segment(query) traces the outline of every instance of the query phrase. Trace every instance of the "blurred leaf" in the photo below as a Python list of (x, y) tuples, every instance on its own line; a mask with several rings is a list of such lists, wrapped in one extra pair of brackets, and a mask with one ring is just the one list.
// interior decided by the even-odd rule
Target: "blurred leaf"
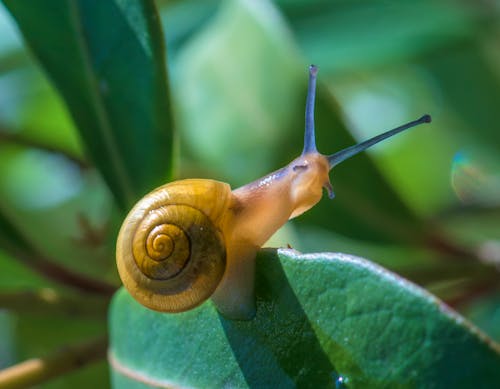
[[(17, 223), (12, 221), (12, 215), (15, 215), (18, 219), (20, 215), (7, 208), (4, 203), (0, 208), (0, 247), (5, 253), (19, 261), (29, 266), (34, 270), (46, 277), (61, 284), (72, 287), (81, 291), (108, 296), (116, 290), (113, 285), (97, 279), (87, 277), (83, 272), (73, 271), (57, 264), (52, 258), (48, 259), (27, 237), (22, 230), (20, 230)], [(68, 256), (67, 261), (74, 259), (77, 255), (73, 254)], [(107, 261), (101, 265), (109, 266), (111, 264)], [(95, 273), (101, 269), (93, 269)], [(48, 245), (51, 244), (50, 238)]]
[(7, 53), (9, 54), (4, 53), (0, 53), (0, 74), (4, 74), (12, 70), (14, 70), (23, 65), (30, 62), (30, 58), (24, 52), (20, 51), (16, 51), (12, 52)]
[[(258, 306), (256, 319), (248, 322), (231, 321), (219, 316), (210, 302), (190, 312), (172, 315), (152, 311), (140, 306), (124, 289), (116, 295), (111, 310), (111, 361), (114, 387), (147, 387), (151, 385), (210, 387), (290, 387), (299, 386), (365, 388), (392, 387), (492, 387), (500, 378), (500, 348), (430, 294), (377, 266), (358, 258), (342, 254), (299, 255), (291, 250), (270, 251), (259, 254), (256, 297)], [(133, 336), (129, 336), (136, 328), (148, 328)]]
[(84, 159), (82, 147), (78, 134), (60, 96), (56, 92), (55, 88), (50, 84), (40, 69), (31, 60), (28, 64), (6, 74), (0, 78), (0, 136), (5, 137), (18, 137), (49, 149), (56, 149), (74, 158)]
[[(78, 339), (88, 339), (99, 336), (105, 332), (106, 323), (102, 319), (90, 318), (74, 317), (62, 314), (56, 315), (53, 314), (44, 316), (29, 314), (17, 314), (18, 321), (17, 326), (17, 339), (19, 342), (19, 358), (20, 360), (36, 356), (42, 356), (62, 344), (69, 344), (78, 342)], [(35, 320), (37, 325), (33, 326)]]
[[(11, 291), (31, 290), (43, 287), (51, 286), (50, 282), (37, 274), (31, 269), (26, 266), (19, 261), (10, 257), (3, 252), (0, 252), (0, 292)], [(0, 229), (3, 233), (4, 233), (3, 229)]]
[[(57, 153), (53, 153), (38, 149), (7, 144), (1, 144), (0, 149), (0, 212), (6, 223), (10, 223), (10, 229), (22, 235), (23, 243), (17, 245), (27, 249), (28, 257), (43, 255), (50, 258), (51, 262), (63, 264), (66, 269), (74, 269), (76, 272), (98, 278), (105, 277), (115, 282), (116, 276), (115, 264), (111, 261), (114, 243), (115, 231), (111, 224), (112, 210), (110, 194), (95, 170), (80, 170), (74, 162)], [(10, 230), (0, 228), (0, 247), (6, 249), (12, 256), (16, 256), (10, 241), (1, 242), (1, 238)], [(26, 259), (24, 255), (18, 255), (20, 260)]]
[(477, 7), (460, 2), (426, 0), (417, 2), (409, 1), (388, 2), (384, 1), (357, 1), (353, 2), (323, 1), (291, 1), (283, 0), (277, 1), (289, 21), (297, 42), (310, 62), (321, 64), (327, 72), (351, 72), (361, 68), (371, 68), (378, 65), (420, 55), (426, 51), (444, 46), (471, 33), (480, 19)]
[(48, 4), (35, 1), (3, 1), (16, 20), (27, 42), (64, 97), (92, 158), (103, 174), (122, 209), (127, 209), (145, 192), (163, 182), (171, 170), (172, 124), (167, 86), (163, 40), (155, 7), (153, 1), (133, 2), (85, 0), (77, 1), (61, 0)]
[(87, 389), (91, 387), (102, 389), (106, 389), (110, 387), (109, 372), (108, 362), (102, 361), (97, 363), (91, 364), (68, 374), (56, 378), (47, 383), (44, 384), (43, 389), (65, 389), (69, 388), (74, 389)]
[[(91, 339), (102, 336), (106, 330), (106, 322), (100, 318), (83, 318), (79, 316), (75, 316), (51, 313), (50, 315), (16, 314), (16, 339), (18, 346), (18, 362), (26, 359), (46, 356), (60, 350), (65, 350), (63, 346), (82, 343), (82, 340)], [(45, 384), (43, 388), (57, 389), (67, 388), (82, 389), (94, 386), (98, 388), (109, 388), (109, 371), (106, 363), (100, 363), (87, 366), (70, 374), (59, 377)]]
[(15, 325), (16, 319), (7, 311), (0, 308), (0, 370), (8, 366), (12, 365), (15, 361), (16, 357), (15, 334)]
[[(500, 100), (500, 76), (497, 71), (498, 63), (488, 63), (480, 44), (473, 39), (435, 52), (420, 63), (433, 78), (436, 85), (443, 94), (443, 99), (455, 115), (465, 123), (467, 127), (456, 126), (455, 131), (466, 131), (472, 142), (481, 144), (484, 149), (491, 150), (497, 157), (500, 144), (500, 134), (499, 127), (500, 117), (497, 104)], [(468, 146), (465, 142), (463, 146)]]
[[(84, 169), (89, 168), (88, 162), (84, 160), (78, 151), (74, 152), (68, 150), (65, 143), (61, 148), (60, 142), (52, 142), (47, 139), (39, 139), (38, 132), (34, 136), (27, 131), (23, 131), (19, 133), (13, 133), (0, 130), (0, 148), (4, 144), (22, 146), (34, 149), (40, 152), (44, 151), (51, 152), (61, 157), (64, 157), (75, 163), (79, 168)], [(59, 139), (64, 137), (63, 135)]]
[(385, 179), (394, 189), (405, 204), (420, 217), (432, 217), (436, 212), (457, 202), (450, 186), (450, 162), (464, 140), (457, 137), (454, 128), (456, 121), (449, 120), (442, 108), (443, 102), (436, 93), (433, 81), (425, 72), (411, 64), (400, 64), (373, 71), (359, 71), (349, 76), (343, 75), (333, 75), (328, 77), (328, 88), (338, 100), (344, 112), (351, 131), (358, 142), (373, 136), (385, 130), (427, 113), (432, 114), (432, 124), (424, 126), (420, 126), (370, 149), (366, 152), (373, 160)]
[(498, 222), (500, 218), (500, 208), (472, 208), (468, 210), (464, 208), (462, 209), (458, 208), (449, 214), (445, 214), (440, 217), (439, 221), (448, 234), (455, 240), (471, 247), (477, 247), (486, 242), (495, 240), (500, 241)]
[(0, 248), (9, 250), (11, 252), (15, 252), (21, 249), (23, 249), (29, 246), (25, 239), (11, 222), (4, 214), (4, 210), (0, 206)]
[[(82, 164), (87, 165), (83, 152), (79, 136), (70, 116), (60, 96), (54, 87), (50, 84), (42, 70), (36, 63), (26, 48), (21, 52), (28, 60), (16, 68), (1, 74), (0, 81), (0, 145), (7, 144), (14, 144), (39, 148), (60, 153)], [(14, 20), (9, 16), (13, 28), (21, 40), (21, 34), (15, 29)], [(0, 9), (4, 9), (2, 4), (0, 2)]]
[(465, 316), (470, 319), (486, 332), (494, 339), (498, 342), (500, 342), (500, 292), (496, 293), (478, 300), (472, 305), (465, 309)]
[[(220, 176), (215, 178), (227, 180), (233, 185), (241, 185), (267, 173), (266, 169), (277, 160), (276, 155), (282, 153), (283, 139), (289, 137), (288, 129), (295, 124), (290, 114), (298, 105), (303, 113), (303, 102), (298, 100), (307, 79), (306, 67), (301, 66), (299, 57), (286, 25), (272, 3), (265, 1), (233, 1), (223, 3), (214, 17), (184, 47), (173, 66), (176, 81), (173, 85), (179, 104), (179, 121), (188, 151), (199, 164), (217, 172)], [(298, 154), (302, 148), (299, 143), (294, 148)], [(298, 125), (302, 128), (303, 116)]]
[[(15, 208), (24, 208), (30, 210), (52, 207), (76, 196), (82, 189), (84, 182), (81, 172), (77, 165), (68, 160), (62, 155), (31, 148), (22, 148), (11, 154), (10, 158), (3, 156), (0, 160), (0, 183), (2, 191), (13, 204)], [(1, 145), (0, 150), (5, 152), (6, 148)]]
[(21, 51), (22, 46), (22, 42), (19, 38), (15, 32), (15, 28), (8, 15), (5, 9), (0, 5), (0, 63), (3, 62), (4, 58), (10, 56), (17, 51)]
[(172, 73), (172, 69), (175, 65), (175, 59), (179, 53), (192, 37), (208, 24), (216, 12), (221, 0), (178, 0), (174, 1), (170, 0), (157, 1), (164, 32), (164, 36), (168, 49), (169, 71)]

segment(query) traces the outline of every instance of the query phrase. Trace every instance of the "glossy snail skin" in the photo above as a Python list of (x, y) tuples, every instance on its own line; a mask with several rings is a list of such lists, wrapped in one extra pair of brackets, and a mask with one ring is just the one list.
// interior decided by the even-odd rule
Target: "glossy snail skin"
[(312, 207), (322, 198), (322, 188), (330, 186), (328, 175), (329, 170), (327, 158), (318, 154), (308, 154), (298, 158), (284, 168), (233, 191), (234, 201), (235, 206), (230, 210), (226, 233), (228, 240), (228, 257), (226, 274), (212, 297), (212, 299), (221, 313), (230, 318), (245, 319), (253, 317), (254, 313), (254, 275), (255, 257), (259, 248), (283, 225), (290, 219), (299, 215)]
[(332, 199), (333, 191), (329, 178), (329, 172), (334, 166), (373, 145), (402, 131), (420, 124), (431, 122), (428, 115), (331, 155), (322, 155), (316, 150), (314, 128), (314, 104), (317, 68), (312, 64), (309, 69), (309, 86), (306, 107), (306, 127), (302, 154), (285, 167), (251, 183), (232, 191), (228, 184), (212, 180), (194, 179), (176, 181), (157, 188), (138, 202), (126, 217), (118, 236), (116, 253), (118, 270), (123, 283), (134, 298), (142, 304), (154, 310), (166, 312), (180, 312), (193, 308), (211, 298), (221, 314), (232, 319), (249, 320), (255, 315), (254, 294), (255, 258), (258, 250), (286, 221), (299, 215), (313, 207), (321, 199), (324, 188)]

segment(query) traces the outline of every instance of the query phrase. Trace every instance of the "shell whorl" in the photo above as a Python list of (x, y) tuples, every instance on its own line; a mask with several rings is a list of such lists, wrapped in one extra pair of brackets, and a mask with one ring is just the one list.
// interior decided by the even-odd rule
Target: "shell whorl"
[(181, 225), (183, 220), (178, 220), (175, 207), (182, 207), (182, 211), (191, 215), (196, 211), (194, 208), (183, 205), (169, 205), (162, 206), (151, 211), (139, 222), (133, 238), (132, 248), (134, 261), (138, 267), (145, 275), (151, 279), (160, 280), (166, 280), (176, 276), (185, 266), (190, 256), (191, 244), (188, 236), (183, 228), (189, 228), (189, 225)]
[(221, 226), (231, 195), (228, 184), (210, 180), (181, 180), (163, 186), (150, 193), (137, 203), (124, 221), (117, 240), (117, 263), (120, 276), (125, 286), (134, 298), (144, 305), (155, 310), (169, 312), (179, 312), (195, 307), (210, 297), (219, 283), (224, 273), (226, 265), (226, 253)]

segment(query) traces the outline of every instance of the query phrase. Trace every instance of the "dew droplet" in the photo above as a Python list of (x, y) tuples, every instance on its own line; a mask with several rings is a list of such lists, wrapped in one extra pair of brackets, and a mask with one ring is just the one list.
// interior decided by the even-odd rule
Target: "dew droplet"
[(336, 389), (345, 389), (348, 387), (347, 384), (348, 380), (347, 377), (346, 377), (335, 372), (332, 375), (332, 376), (334, 383)]

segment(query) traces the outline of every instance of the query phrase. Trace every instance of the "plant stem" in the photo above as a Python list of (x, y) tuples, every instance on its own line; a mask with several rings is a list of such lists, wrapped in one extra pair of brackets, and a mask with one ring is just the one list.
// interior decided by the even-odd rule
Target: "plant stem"
[(493, 293), (500, 291), (498, 285), (498, 277), (496, 277), (488, 282), (484, 281), (474, 284), (457, 295), (452, 298), (446, 300), (446, 303), (455, 309), (459, 310), (465, 307), (478, 299), (482, 298), (489, 295), (493, 295)]
[(53, 314), (82, 317), (98, 317), (102, 318), (106, 316), (109, 299), (101, 296), (75, 295), (67, 293), (61, 293), (50, 288), (44, 288), (34, 291), (30, 291), (10, 292), (0, 293), (0, 307), (17, 312), (25, 312), (46, 315), (52, 315)]
[(27, 266), (42, 275), (50, 279), (69, 287), (88, 293), (110, 296), (114, 293), (116, 287), (106, 282), (86, 276), (82, 274), (72, 271), (48, 259), (29, 243), (29, 241), (17, 227), (4, 216), (0, 204), (0, 248), (13, 257), (21, 261)]
[(83, 159), (76, 156), (61, 148), (56, 147), (42, 143), (37, 141), (9, 131), (2, 127), (0, 127), (0, 142), (10, 143), (21, 146), (29, 148), (33, 148), (43, 150), (45, 151), (62, 155), (70, 161), (76, 164), (80, 169), (85, 170), (90, 168), (89, 163)]
[(24, 388), (43, 383), (53, 378), (83, 367), (91, 363), (99, 360), (105, 358), (108, 344), (107, 337), (103, 337), (83, 344), (68, 346), (42, 358), (36, 358), (30, 359), (0, 371), (0, 387), (4, 389), (17, 389)]
[(116, 287), (103, 281), (91, 278), (79, 273), (74, 272), (48, 260), (40, 256), (33, 256), (28, 259), (28, 255), (17, 255), (16, 257), (20, 259), (31, 268), (48, 278), (70, 287), (89, 293), (110, 296), (116, 291)]

